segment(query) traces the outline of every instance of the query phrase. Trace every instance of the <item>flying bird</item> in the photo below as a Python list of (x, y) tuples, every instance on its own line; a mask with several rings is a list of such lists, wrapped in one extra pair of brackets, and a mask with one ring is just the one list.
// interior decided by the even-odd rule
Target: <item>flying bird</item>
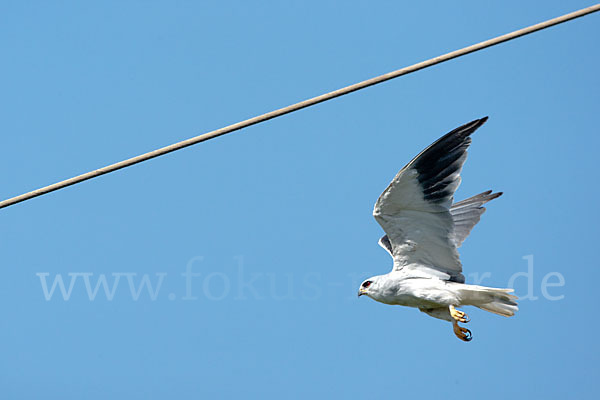
[(463, 341), (470, 341), (472, 337), (471, 331), (458, 324), (470, 322), (468, 315), (456, 307), (472, 306), (507, 317), (512, 316), (518, 309), (515, 296), (510, 294), (513, 290), (466, 284), (457, 250), (478, 222), (485, 211), (484, 204), (502, 195), (489, 190), (464, 200), (454, 203), (454, 194), (461, 181), (460, 174), (465, 161), (472, 134), (489, 119), (484, 117), (452, 130), (421, 152), (398, 173), (376, 202), (373, 215), (385, 232), (379, 243), (393, 258), (393, 270), (387, 274), (375, 276), (364, 281), (359, 288), (358, 297), (365, 295), (381, 303), (413, 307), (433, 317), (452, 322), (454, 334)]

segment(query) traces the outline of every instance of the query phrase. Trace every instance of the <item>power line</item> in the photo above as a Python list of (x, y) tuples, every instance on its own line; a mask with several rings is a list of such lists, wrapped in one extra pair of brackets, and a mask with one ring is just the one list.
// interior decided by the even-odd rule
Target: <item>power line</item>
[(600, 10), (600, 3), (595, 5), (500, 36), (458, 50), (382, 75), (306, 100), (200, 135), (162, 148), (73, 177), (0, 202), (0, 209), (69, 186), (169, 153), (247, 127), (347, 94), (438, 64), (477, 51), (541, 30), (587, 15)]

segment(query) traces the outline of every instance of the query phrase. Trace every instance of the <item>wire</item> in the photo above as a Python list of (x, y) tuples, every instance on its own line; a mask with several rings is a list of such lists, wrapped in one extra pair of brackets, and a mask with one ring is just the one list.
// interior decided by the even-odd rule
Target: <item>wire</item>
[(589, 7), (491, 39), (400, 69), (318, 96), (215, 130), (141, 155), (94, 170), (72, 178), (58, 182), (0, 202), (0, 208), (4, 208), (35, 197), (45, 194), (145, 161), (229, 133), (326, 101), (420, 70), (474, 52), (538, 31), (587, 15), (600, 10), (600, 3)]

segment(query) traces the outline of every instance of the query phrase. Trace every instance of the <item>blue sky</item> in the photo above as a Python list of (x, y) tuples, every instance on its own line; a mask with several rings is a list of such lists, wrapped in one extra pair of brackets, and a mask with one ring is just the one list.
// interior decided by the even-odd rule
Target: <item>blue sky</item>
[[(1, 322), (0, 396), (7, 399), (62, 398), (300, 398), (364, 397), (445, 398), (593, 398), (598, 396), (599, 361), (597, 301), (598, 169), (599, 52), (600, 15), (593, 15), (435, 67), (0, 211)], [(504, 2), (273, 2), (194, 2), (190, 1), (52, 2), (1, 2), (0, 23), (0, 125), (0, 196), (4, 199), (283, 106), (592, 4), (588, 1)], [(386, 306), (355, 294), (362, 279), (388, 271), (392, 262), (376, 242), (382, 233), (371, 215), (373, 203), (398, 170), (424, 147), (454, 127), (487, 114), (491, 119), (475, 134), (457, 199), (492, 188), (506, 193), (492, 204), (461, 250), (467, 281), (483, 278), (482, 284), (503, 287), (512, 279), (521, 300), (519, 313), (511, 320), (468, 308), (474, 340), (466, 345), (455, 338), (450, 325), (410, 309)], [(70, 293), (45, 293), (59, 275)], [(107, 279), (108, 297), (101, 286), (92, 301), (88, 293), (103, 276)]]

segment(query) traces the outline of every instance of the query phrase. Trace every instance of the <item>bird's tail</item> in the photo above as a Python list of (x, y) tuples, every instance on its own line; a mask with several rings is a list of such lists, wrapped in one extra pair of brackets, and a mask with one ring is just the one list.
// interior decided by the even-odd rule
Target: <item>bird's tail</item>
[(492, 313), (508, 317), (513, 316), (518, 309), (516, 301), (518, 297), (514, 295), (510, 294), (514, 289), (503, 289), (472, 285), (463, 285), (464, 287), (460, 289), (462, 299), (461, 303), (465, 305), (472, 305)]

